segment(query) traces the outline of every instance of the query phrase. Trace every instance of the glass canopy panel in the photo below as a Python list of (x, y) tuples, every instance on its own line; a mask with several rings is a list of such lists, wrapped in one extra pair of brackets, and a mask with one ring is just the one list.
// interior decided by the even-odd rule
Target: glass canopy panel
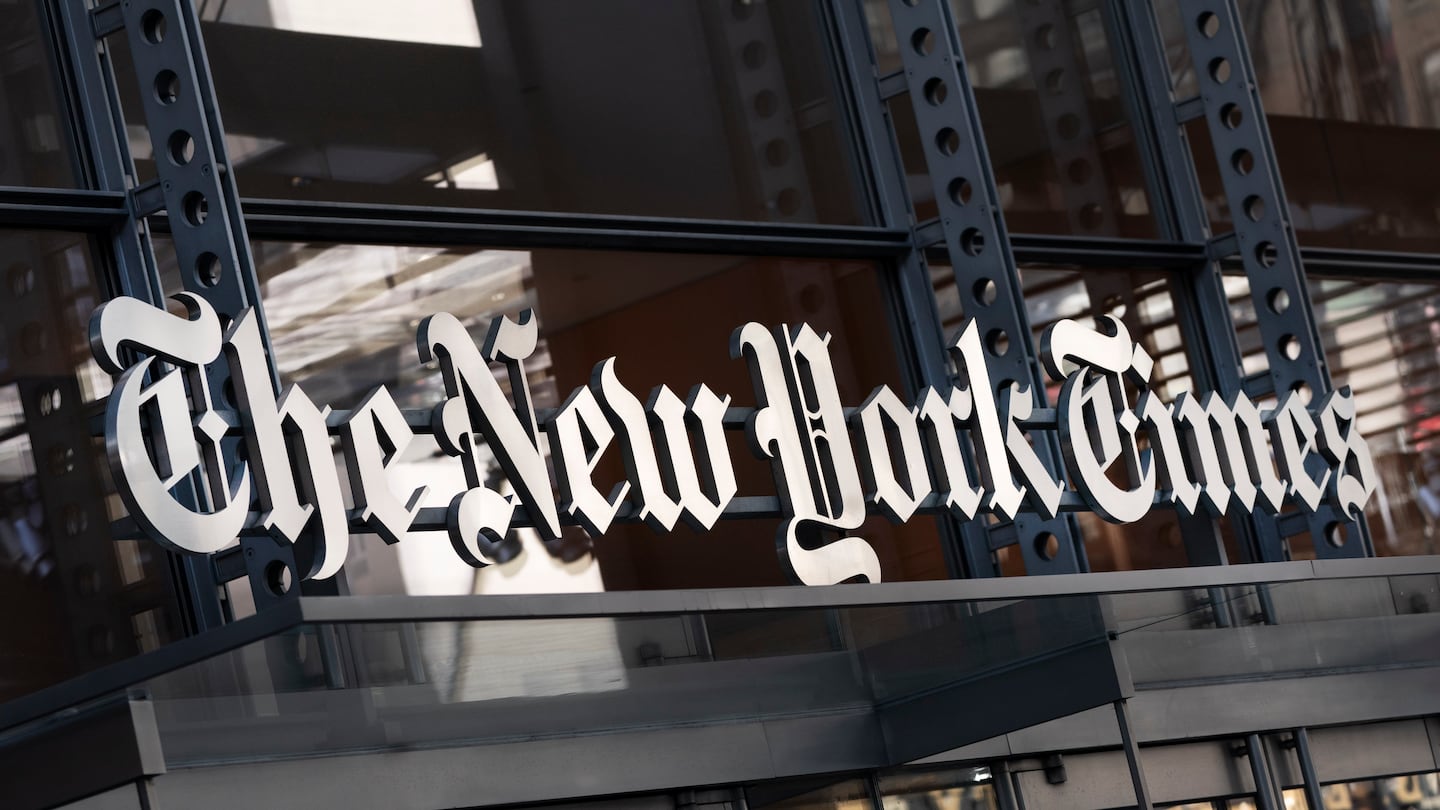
[[(732, 0), (608, 0), (604, 2), (435, 0), (414, 6), (381, 0), (229, 0), (200, 7), (201, 25), (239, 190), (244, 197), (803, 223), (859, 224), (854, 164), (815, 5), (799, 3), (751, 3)], [(148, 148), (138, 143), (141, 175), (147, 174)], [(117, 43), (117, 67), (128, 71), (123, 45)], [(131, 94), (135, 83), (122, 76), (118, 86)]]
[[(843, 762), (835, 771), (883, 769), (1094, 709), (1125, 698), (1133, 732), (1141, 742), (1182, 736), (1221, 737), (1267, 728), (1356, 722), (1353, 717), (1419, 717), (1436, 712), (1440, 653), (1440, 560), (1287, 563), (1146, 575), (1110, 574), (1017, 580), (892, 584), (807, 590), (692, 591), (645, 595), (609, 594), (442, 598), (308, 598), (0, 709), (0, 749), (46, 731), (48, 713), (64, 708), (71, 723), (122, 698), (148, 702), (168, 770), (203, 768), (255, 761), (400, 751), (410, 756), (486, 746), (533, 746), (585, 736), (590, 765), (620, 751), (655, 750), (685, 735), (684, 757), (726, 759), (726, 782), (776, 778), (803, 761)], [(956, 790), (988, 779), (978, 770), (957, 781), (889, 785), (886, 796)], [(1162, 582), (1176, 588), (1076, 593), (1088, 584), (1134, 588)], [(1257, 697), (1241, 704), (1225, 698), (1237, 687)], [(1346, 568), (1400, 574), (1337, 577)]]
[[(305, 756), (367, 750), (501, 743), (525, 738), (634, 733), (661, 727), (764, 723), (798, 717), (823, 718), (875, 736), (868, 746), (878, 765), (914, 759), (916, 744), (943, 751), (977, 728), (963, 723), (934, 740), (935, 730), (914, 729), (924, 739), (896, 741), (914, 707), (958, 696), (971, 701), (992, 678), (1012, 679), (1030, 663), (1073, 661), (1068, 711), (1078, 711), (1119, 697), (1100, 603), (1092, 596), (1032, 600), (661, 615), (306, 623), (140, 684), (132, 691), (153, 701), (168, 767), (183, 767), (255, 758)], [(1075, 650), (1099, 651), (1094, 658), (1076, 657)]]

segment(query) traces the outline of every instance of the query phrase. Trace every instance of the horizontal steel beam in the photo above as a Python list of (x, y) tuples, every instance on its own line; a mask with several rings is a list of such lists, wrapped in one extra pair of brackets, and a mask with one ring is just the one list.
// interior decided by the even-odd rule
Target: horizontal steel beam
[(0, 187), (0, 227), (42, 228), (60, 230), (83, 230), (109, 227), (121, 224), (127, 219), (127, 195), (119, 192)]
[(447, 208), (434, 208), (244, 199), (247, 228), (253, 239), (346, 242), (375, 244), (473, 245), (491, 248), (560, 248), (858, 258), (887, 258), (910, 249), (909, 230), (873, 227), (745, 222)]

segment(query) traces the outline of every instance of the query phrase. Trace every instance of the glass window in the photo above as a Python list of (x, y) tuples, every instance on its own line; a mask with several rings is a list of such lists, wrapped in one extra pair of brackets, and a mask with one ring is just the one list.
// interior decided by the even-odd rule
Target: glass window
[[(1293, 220), (1302, 244), (1365, 249), (1431, 252), (1440, 249), (1440, 182), (1430, 161), (1416, 157), (1434, 153), (1440, 134), (1436, 102), (1440, 61), (1440, 6), (1422, 2), (1336, 2), (1292, 3), (1275, 0), (1239, 0), (1239, 8)], [(1194, 71), (1184, 47), (1180, 16), (1173, 3), (1165, 3), (1163, 16), (1179, 100), (1195, 95)], [(1219, 195), (1219, 181), (1207, 141), (1192, 145), (1200, 159), (1201, 179), (1218, 230), (1230, 219)]]
[[(525, 368), (536, 408), (557, 408), (574, 389), (588, 384), (595, 364), (615, 356), (617, 378), (641, 399), (662, 383), (682, 397), (701, 382), (739, 407), (756, 404), (746, 362), (729, 357), (731, 332), (750, 320), (769, 326), (806, 323), (829, 336), (842, 403), (858, 407), (876, 386), (888, 385), (905, 399), (879, 268), (870, 262), (563, 250), (506, 251), (464, 248), (267, 243), (255, 247), (275, 356), (284, 382), (299, 382), (316, 402), (351, 408), (378, 385), (387, 385), (402, 408), (430, 408), (445, 396), (439, 371), (421, 366), (415, 348), (415, 329), (422, 318), (439, 311), (451, 312), (481, 337), (493, 317), (533, 308), (540, 326), (540, 344)], [(724, 519), (708, 532), (695, 532), (681, 525), (660, 535), (640, 524), (615, 523), (592, 544), (577, 527), (561, 559), (553, 559), (536, 543), (515, 564), (534, 567), (523, 586), (504, 565), (476, 571), (458, 560), (442, 535), (388, 547), (376, 538), (356, 538), (347, 571), (356, 592), (500, 592), (508, 589), (605, 590), (774, 585), (787, 583), (775, 552), (776, 520)], [(876, 515), (857, 533), (878, 550), (885, 580), (936, 579), (949, 575), (935, 522), (919, 514), (899, 527)], [(442, 456), (426, 436), (405, 452), (418, 480), (432, 485), (430, 506), (445, 506), (464, 486), (458, 459)], [(775, 494), (769, 463), (753, 455), (739, 430), (726, 432), (741, 496)], [(594, 480), (615, 483), (625, 477), (617, 446), (604, 452)]]
[[(1018, 268), (1034, 346), (1038, 351), (1044, 331), (1059, 320), (1072, 318), (1089, 327), (1097, 316), (1110, 315), (1125, 324), (1132, 340), (1145, 348), (1155, 362), (1149, 388), (1168, 403), (1181, 391), (1193, 390), (1188, 349), (1183, 340), (1171, 291), (1177, 275), (1165, 271), (1070, 267), (1029, 263)], [(1089, 512), (1077, 512), (1092, 571), (1149, 569), (1184, 566), (1189, 564), (1174, 510), (1156, 508), (1135, 524), (1112, 524)], [(963, 296), (959, 295), (950, 266), (932, 264), (932, 281), (946, 336), (954, 335), (964, 324)], [(995, 552), (1003, 572), (1022, 572), (1019, 548), (1011, 546)], [(1059, 397), (1060, 385), (1051, 381), (1046, 396), (1052, 407)]]
[(0, 48), (5, 55), (0, 64), (0, 186), (28, 186), (73, 187), (75, 183), (73, 147), (69, 139), (69, 123), (60, 101), (54, 77), (49, 40), (43, 29), (39, 11), (43, 4), (35, 0), (0, 3)]
[[(1366, 506), (1367, 521), (1378, 555), (1434, 554), (1440, 551), (1435, 535), (1440, 524), (1440, 390), (1440, 354), (1435, 349), (1440, 330), (1440, 285), (1420, 283), (1381, 283), (1328, 277), (1310, 281), (1310, 296), (1334, 386), (1350, 386), (1355, 396), (1358, 428), (1365, 437), (1378, 472), (1378, 488)], [(1232, 304), (1246, 374), (1267, 368), (1246, 278), (1227, 275), (1225, 285)], [(1292, 554), (1301, 559), (1312, 554), (1303, 538), (1291, 538)]]
[[(202, 27), (239, 190), (246, 197), (700, 218), (849, 224), (859, 222), (851, 153), (818, 16), (813, 4), (727, 0), (608, 0), (604, 2), (436, 0), (418, 10), (383, 0), (320, 3), (313, 0), (230, 0), (202, 9)], [(121, 76), (122, 90), (134, 94), (134, 80)]]
[(1407, 775), (1390, 778), (1329, 785), (1321, 789), (1327, 810), (1390, 810), (1394, 808), (1425, 808), (1440, 806), (1440, 774), (1433, 773)]
[(989, 768), (981, 767), (931, 771), (908, 771), (880, 776), (878, 782), (883, 810), (998, 810), (999, 806)]
[[(1155, 232), (1146, 197), (1144, 177), (1123, 105), (1100, 9), (1093, 4), (1066, 2), (1036, 3), (1002, 0), (990, 3), (952, 3), (1007, 226), (1010, 231), (1095, 236), (1151, 237)], [(922, 221), (936, 216), (936, 206), (909, 97), (892, 100), (891, 108), (918, 216)], [(886, 0), (867, 0), (866, 7), (882, 76), (901, 67), (898, 41)]]
[(168, 558), (162, 548), (150, 540), (112, 539), (112, 522), (125, 515), (108, 477), (102, 439), (93, 435), (91, 421), (112, 383), (90, 358), (87, 323), (100, 298), (93, 281), (93, 265), (86, 237), (77, 234), (0, 231), (0, 285), (0, 505), (0, 614), (24, 620), (0, 622), (0, 700), (14, 697), (104, 664), (154, 648), (182, 633), (172, 594)]

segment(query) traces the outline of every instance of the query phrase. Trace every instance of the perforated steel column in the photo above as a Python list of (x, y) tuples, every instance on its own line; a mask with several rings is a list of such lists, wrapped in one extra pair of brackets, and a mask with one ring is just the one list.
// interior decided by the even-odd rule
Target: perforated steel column
[[(1199, 96), (1175, 101), (1162, 37), (1150, 0), (1125, 0), (1110, 5), (1118, 31), (1134, 50), (1134, 86), (1142, 101), (1151, 131), (1152, 182), (1171, 203), (1163, 215), (1179, 219), (1180, 236), (1208, 238), (1210, 263), (1197, 280), (1200, 313), (1210, 328), (1193, 332), (1210, 340), (1218, 384), (1226, 391), (1237, 381), (1253, 397), (1295, 393), (1316, 400), (1332, 390), (1289, 214), (1238, 13), (1233, 0), (1177, 0), (1186, 41), (1199, 86)], [(1354, 521), (1325, 504), (1313, 514), (1294, 513), (1282, 519), (1254, 518), (1254, 556), (1262, 561), (1287, 559), (1289, 555), (1286, 538), (1309, 531), (1318, 557), (1358, 557), (1373, 553), (1364, 520)], [(1222, 292), (1217, 261), (1238, 257), (1247, 276), (1268, 363), (1268, 373), (1246, 378), (1240, 371), (1232, 321)], [(1211, 138), (1233, 224), (1233, 232), (1210, 236), (1207, 216), (1198, 202), (1198, 180), (1182, 125), (1202, 116)], [(1219, 335), (1218, 323), (1232, 327)]]
[[(100, 62), (98, 75), (113, 83), (104, 42), (110, 36), (126, 37), (154, 157), (156, 180), (130, 190), (131, 214), (142, 234), (144, 218), (164, 211), (168, 218), (183, 289), (205, 298), (226, 323), (247, 307), (254, 308), (266, 335), (252, 259), (224, 145), (223, 134), (193, 5), (183, 0), (122, 0), (97, 7), (90, 15), (91, 33), (103, 43), (99, 51), (77, 43), (71, 48)], [(281, 587), (282, 582), (297, 580), (292, 547), (262, 536), (241, 538), (246, 573), (258, 609), (298, 595), (301, 589)], [(107, 99), (117, 131), (124, 131), (125, 114), (112, 92)], [(225, 393), (228, 374), (221, 363), (212, 370), (212, 391)], [(79, 39), (78, 20), (72, 12), (67, 14), (72, 39)], [(153, 267), (154, 258), (147, 238), (143, 240), (144, 261)], [(85, 65), (80, 72), (96, 76), (94, 66)]]
[[(1044, 380), (1035, 353), (1018, 274), (999, 206), (999, 199), (985, 146), (973, 92), (965, 69), (955, 21), (945, 0), (890, 0), (889, 4), (913, 108), (949, 254), (966, 315), (975, 322), (984, 342), (996, 388), (1004, 391), (1012, 381), (1027, 386), (1038, 407), (1046, 407)], [(1016, 543), (1023, 555), (1028, 574), (1077, 572), (1085, 568), (1083, 546), (1073, 520), (1064, 515), (1048, 520), (1026, 514), (1007, 524), (992, 525), (983, 531), (989, 550)], [(1057, 480), (1063, 480), (1061, 454), (1054, 433), (1032, 433), (1037, 454)], [(975, 529), (967, 529), (967, 543), (974, 542)]]

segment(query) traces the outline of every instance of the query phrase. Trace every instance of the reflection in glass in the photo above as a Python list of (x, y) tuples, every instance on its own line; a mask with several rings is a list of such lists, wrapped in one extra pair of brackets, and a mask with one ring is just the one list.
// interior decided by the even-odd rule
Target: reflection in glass
[[(816, 11), (812, 4), (721, 0), (605, 0), (601, 2), (469, 0), (435, 0), (418, 9), (384, 0), (227, 0), (200, 8), (203, 32), (239, 190), (246, 197), (721, 219), (838, 223), (858, 223), (851, 154)], [(120, 77), (122, 92), (135, 93), (133, 78)], [(149, 163), (148, 147), (139, 143), (141, 163)]]
[[(1090, 327), (1100, 315), (1117, 318), (1124, 324), (1132, 340), (1145, 348), (1155, 362), (1149, 388), (1168, 403), (1180, 392), (1194, 389), (1189, 375), (1191, 347), (1184, 345), (1170, 290), (1174, 277), (1168, 272), (1140, 270), (1079, 269), (1029, 263), (1019, 269), (1024, 302), (1032, 329), (1033, 345), (1038, 352), (1044, 330), (1062, 319), (1072, 319)], [(1183, 566), (1188, 564), (1174, 511), (1155, 508), (1138, 523), (1112, 524), (1088, 512), (1076, 513), (1086, 540), (1087, 555), (1092, 570), (1131, 570)], [(946, 337), (956, 334), (964, 324), (966, 300), (973, 297), (958, 290), (950, 266), (937, 263), (931, 264), (931, 279)], [(1024, 572), (1018, 548), (1006, 547), (995, 552), (1005, 573)], [(1046, 397), (1052, 405), (1057, 401), (1060, 385), (1051, 381)]]
[[(1278, 0), (1239, 0), (1238, 5), (1294, 223), (1302, 244), (1386, 250), (1429, 251), (1440, 249), (1440, 180), (1431, 161), (1414, 159), (1434, 152), (1440, 137), (1440, 81), (1440, 5), (1421, 2), (1282, 2)], [(1195, 96), (1196, 85), (1181, 26), (1189, 23), (1172, 0), (1159, 4), (1178, 100)], [(1199, 167), (1217, 234), (1229, 220), (1207, 142), (1195, 142), (1194, 152), (1208, 154)]]
[[(149, 695), (170, 766), (347, 752), (509, 743), (522, 738), (610, 735), (684, 726), (702, 732), (707, 728), (871, 714), (882, 724), (888, 707), (950, 689), (980, 691), (979, 680), (1007, 677), (1017, 667), (1046, 665), (1066, 650), (1107, 643), (1100, 601), (1089, 596), (1030, 600), (747, 611), (750, 625), (767, 643), (745, 649), (727, 641), (726, 630), (711, 630), (728, 611), (541, 619), (492, 617), (451, 621), (330, 622), (302, 624), (145, 680), (133, 687)], [(801, 783), (766, 783), (747, 790), (752, 807), (868, 807), (866, 787), (822, 778)], [(960, 795), (987, 794), (975, 771), (899, 775), (882, 783), (896, 800), (959, 790)], [(976, 729), (959, 722), (917, 749), (934, 754), (971, 741)], [(896, 751), (903, 741), (875, 739), (873, 752)], [(358, 713), (345, 709), (362, 696), (374, 710)], [(1094, 705), (1077, 696), (1075, 712)]]
[[(300, 383), (312, 398), (339, 408), (353, 407), (376, 386), (387, 385), (403, 408), (428, 409), (445, 397), (439, 372), (420, 366), (414, 332), (422, 317), (450, 311), (481, 338), (493, 317), (534, 309), (541, 330), (538, 348), (525, 367), (536, 408), (556, 409), (573, 390), (589, 383), (594, 365), (613, 355), (620, 382), (643, 399), (662, 383), (682, 397), (700, 382), (740, 407), (755, 404), (747, 364), (729, 356), (732, 330), (750, 321), (771, 325), (806, 323), (828, 334), (843, 403), (857, 406), (879, 384), (903, 392), (878, 270), (869, 262), (561, 250), (501, 251), (466, 248), (260, 243), (255, 250), (274, 351), (283, 381)], [(681, 527), (659, 535), (642, 525), (617, 523), (592, 544), (581, 529), (572, 529), (560, 557), (551, 557), (528, 531), (519, 534), (528, 549), (515, 563), (474, 571), (458, 559), (443, 534), (427, 534), (389, 548), (375, 538), (356, 538), (347, 572), (355, 592), (453, 593), (785, 585), (775, 552), (775, 520), (723, 520), (707, 533)], [(859, 532), (879, 551), (886, 580), (945, 578), (948, 573), (933, 520), (919, 515), (901, 527), (875, 516)], [(397, 487), (430, 485), (429, 506), (444, 506), (465, 487), (459, 460), (441, 454), (426, 436), (414, 442), (401, 458), (403, 480)], [(739, 431), (727, 432), (741, 496), (775, 494), (769, 466), (753, 455)], [(617, 446), (604, 452), (594, 477), (603, 493), (625, 476)]]
[[(777, 795), (784, 792), (770, 788), (763, 793), (747, 792), (747, 806), (751, 808), (765, 808), (769, 810), (875, 810), (865, 781), (858, 779), (850, 779), (781, 798)], [(777, 794), (776, 798), (770, 800), (769, 793)]]
[(1424, 773), (1381, 779), (1324, 786), (1322, 792), (1327, 810), (1390, 810), (1394, 808), (1416, 808), (1421, 810), (1440, 805), (1440, 773)]
[(45, 4), (34, 0), (0, 3), (0, 50), (6, 55), (0, 65), (0, 186), (74, 187), (73, 146), (69, 139), (69, 125), (57, 91), (50, 58), (50, 44), (44, 32), (38, 10)]
[(0, 614), (25, 619), (0, 622), (0, 701), (139, 652), (152, 649), (180, 633), (165, 552), (151, 541), (111, 540), (111, 522), (124, 515), (107, 477), (101, 440), (92, 435), (91, 417), (99, 412), (95, 403), (109, 393), (111, 381), (90, 359), (86, 324), (100, 300), (92, 277), (93, 265), (85, 237), (73, 234), (0, 231), (0, 336)]
[(883, 775), (878, 779), (883, 810), (998, 810), (998, 804), (990, 769), (981, 767), (932, 771), (910, 771)]
[[(1440, 385), (1440, 288), (1433, 284), (1376, 282), (1330, 278), (1310, 280), (1310, 295), (1334, 386), (1349, 386), (1355, 395), (1358, 427), (1366, 439), (1379, 475), (1377, 488), (1365, 511), (1377, 553), (1382, 555), (1433, 554), (1440, 550)], [(1266, 369), (1266, 360), (1246, 278), (1228, 275), (1225, 280), (1247, 373)], [(1303, 546), (1291, 548), (1298, 558), (1314, 553)]]
[[(1039, 3), (1001, 0), (988, 3), (952, 3), (1008, 228), (1013, 232), (1139, 237), (1154, 236), (1140, 163), (1122, 103), (1100, 6), (1067, 1)], [(899, 137), (917, 216), (922, 220), (936, 216), (934, 198), (909, 97), (900, 97), (889, 105)], [(866, 10), (882, 76), (900, 68), (900, 46), (886, 0), (866, 0)]]

